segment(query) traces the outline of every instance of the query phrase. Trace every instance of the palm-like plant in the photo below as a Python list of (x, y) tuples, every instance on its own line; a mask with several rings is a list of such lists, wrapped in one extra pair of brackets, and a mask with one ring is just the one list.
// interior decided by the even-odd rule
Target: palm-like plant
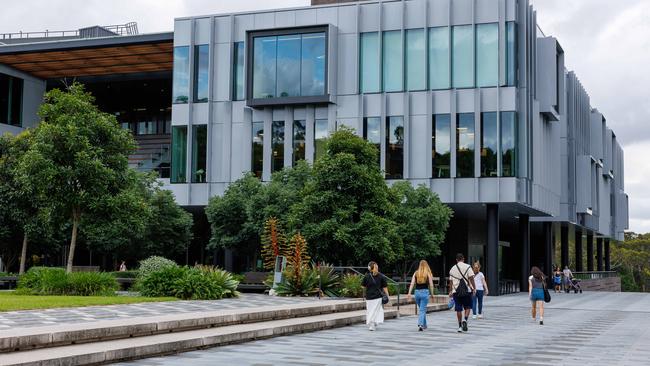
[(264, 268), (268, 270), (272, 270), (274, 269), (276, 257), (281, 255), (286, 256), (287, 254), (286, 240), (285, 236), (282, 232), (282, 229), (278, 219), (274, 217), (270, 217), (265, 221), (264, 230), (262, 237), (262, 255), (264, 262)]

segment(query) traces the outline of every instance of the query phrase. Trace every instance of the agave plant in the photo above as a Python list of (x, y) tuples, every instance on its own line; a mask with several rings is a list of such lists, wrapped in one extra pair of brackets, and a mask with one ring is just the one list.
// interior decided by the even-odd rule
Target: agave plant
[(283, 281), (277, 285), (275, 290), (278, 295), (283, 296), (315, 296), (318, 292), (318, 273), (310, 268), (303, 268), (298, 271), (300, 275), (296, 276), (297, 271), (295, 271), (290, 265), (285, 272)]
[(311, 267), (311, 271), (315, 272), (318, 280), (317, 285), (320, 289), (321, 293), (325, 296), (330, 297), (339, 297), (339, 292), (340, 276), (334, 272), (334, 269), (332, 265), (323, 263), (323, 264), (318, 265), (312, 262)]

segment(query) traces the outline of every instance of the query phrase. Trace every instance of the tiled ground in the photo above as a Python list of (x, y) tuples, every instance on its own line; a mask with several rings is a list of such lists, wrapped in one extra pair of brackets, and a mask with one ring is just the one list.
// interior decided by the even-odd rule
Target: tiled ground
[(370, 332), (362, 325), (270, 339), (157, 358), (136, 361), (124, 365), (234, 365), (389, 365), (393, 364), (410, 365), (454, 364), (465, 365), (650, 365), (650, 294), (598, 293), (556, 294), (547, 308), (544, 327), (530, 320), (528, 301), (525, 295), (514, 295), (486, 299), (485, 320), (470, 320), (469, 333), (457, 334), (454, 314), (448, 311), (429, 314), (429, 329), (424, 332), (416, 332), (416, 317), (405, 317), (387, 322), (375, 332)]
[(225, 299), (213, 301), (183, 301), (118, 305), (85, 307), (6, 312), (0, 312), (0, 331), (9, 330), (16, 328), (87, 322), (125, 318), (155, 316), (180, 313), (226, 310), (238, 308), (248, 308), (316, 301), (316, 298), (299, 298), (271, 297), (261, 294), (242, 294), (240, 298), (234, 299)]

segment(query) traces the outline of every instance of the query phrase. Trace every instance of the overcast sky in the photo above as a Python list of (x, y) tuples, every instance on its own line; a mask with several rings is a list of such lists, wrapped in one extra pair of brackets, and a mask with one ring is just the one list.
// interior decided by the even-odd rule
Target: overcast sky
[[(546, 34), (557, 37), (565, 52), (565, 62), (568, 69), (574, 70), (590, 95), (592, 107), (598, 108), (606, 117), (625, 150), (625, 188), (630, 198), (630, 229), (637, 232), (650, 232), (650, 186), (647, 180), (650, 174), (650, 127), (650, 0), (531, 0), (538, 11), (538, 23)], [(172, 31), (174, 17), (308, 5), (310, 0), (90, 0), (30, 0), (14, 1), (1, 0), (0, 33), (21, 31), (69, 30), (96, 24), (105, 25), (136, 21), (141, 32)]]

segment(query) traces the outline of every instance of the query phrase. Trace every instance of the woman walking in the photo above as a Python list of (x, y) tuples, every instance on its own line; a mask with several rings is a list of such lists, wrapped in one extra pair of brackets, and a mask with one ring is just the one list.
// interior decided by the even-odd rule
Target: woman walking
[(417, 271), (413, 274), (411, 283), (408, 292), (407, 297), (410, 301), (412, 289), (415, 287), (415, 299), (418, 309), (418, 330), (422, 331), (427, 328), (427, 323), (426, 318), (428, 299), (433, 293), (433, 277), (429, 266), (426, 260), (421, 260)]
[(477, 309), (478, 311), (478, 320), (483, 318), (482, 310), (483, 306), (483, 296), (489, 294), (489, 290), (484, 274), (480, 271), (481, 267), (480, 262), (476, 261), (473, 265), (473, 270), (475, 274), (474, 279), (476, 287), (476, 294), (472, 298), (472, 303), (473, 319), (477, 319)]
[(531, 312), (532, 318), (535, 323), (536, 320), (537, 310), (537, 306), (539, 306), (539, 324), (543, 326), (544, 308), (544, 293), (545, 277), (542, 271), (538, 267), (534, 266), (531, 269), (531, 275), (529, 278), (529, 297), (531, 301), (532, 307)]
[(554, 292), (557, 293), (561, 293), (562, 273), (562, 272), (559, 267), (556, 267), (554, 273)]
[(369, 272), (366, 274), (362, 281), (362, 286), (365, 287), (366, 309), (366, 323), (368, 326), (370, 331), (375, 331), (377, 324), (383, 323), (384, 319), (383, 303), (382, 302), (383, 297), (389, 295), (387, 287), (387, 282), (384, 276), (379, 271), (378, 263), (371, 261), (368, 265)]

